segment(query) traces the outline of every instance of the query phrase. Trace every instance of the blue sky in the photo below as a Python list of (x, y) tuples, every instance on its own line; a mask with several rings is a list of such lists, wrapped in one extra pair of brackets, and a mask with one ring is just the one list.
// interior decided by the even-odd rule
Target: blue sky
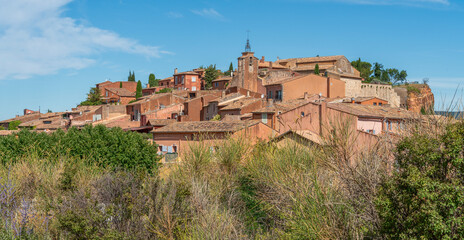
[(0, 119), (5, 119), (21, 113), (24, 108), (59, 111), (69, 110), (84, 99), (90, 87), (107, 79), (114, 81), (126, 80), (129, 70), (135, 70), (136, 79), (146, 83), (151, 72), (159, 78), (171, 76), (175, 67), (181, 71), (215, 63), (220, 69), (227, 69), (231, 61), (236, 66), (237, 58), (244, 49), (248, 29), (252, 48), (257, 57), (265, 56), (268, 61), (278, 58), (307, 57), (319, 55), (344, 55), (351, 60), (359, 58), (371, 62), (380, 62), (385, 66), (408, 70), (410, 82), (428, 77), (437, 101), (436, 108), (447, 105), (459, 85), (464, 83), (464, 3), (460, 0), (219, 0), (209, 1), (175, 0), (168, 1), (150, 0), (0, 0), (0, 97)]

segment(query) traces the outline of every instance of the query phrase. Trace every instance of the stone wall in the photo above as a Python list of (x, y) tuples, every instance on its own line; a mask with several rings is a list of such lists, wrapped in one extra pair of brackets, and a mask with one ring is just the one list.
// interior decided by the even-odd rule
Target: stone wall
[(343, 78), (342, 76), (341, 80), (345, 81), (345, 93), (346, 97), (376, 97), (388, 101), (392, 107), (400, 107), (400, 98), (398, 94), (393, 89), (391, 85), (382, 84), (378, 84), (362, 83), (361, 80), (357, 80), (348, 78)]

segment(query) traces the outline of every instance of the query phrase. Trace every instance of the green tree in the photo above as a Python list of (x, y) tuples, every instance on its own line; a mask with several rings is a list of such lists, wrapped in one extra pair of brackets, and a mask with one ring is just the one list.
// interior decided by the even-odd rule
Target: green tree
[(132, 71), (133, 72), (129, 71), (128, 81), (131, 82), (135, 82), (135, 73)]
[(118, 87), (123, 88), (123, 86), (122, 82), (120, 82), (120, 86)]
[(87, 100), (83, 102), (80, 103), (81, 106), (101, 105), (102, 104), (101, 99), (101, 92), (99, 88), (94, 87), (93, 89), (92, 87), (87, 95)]
[(0, 126), (0, 130), (4, 130), (6, 129), (2, 126)]
[(360, 75), (364, 80), (369, 82), (371, 80), (371, 76), (373, 72), (371, 69), (372, 69), (372, 65), (371, 63), (362, 61), (360, 57), (358, 60), (351, 62), (351, 65), (355, 68), (360, 72)]
[(152, 72), (149, 76), (149, 80), (148, 82), (151, 88), (152, 87), (158, 86), (158, 80), (156, 79), (154, 74)]
[(8, 130), (17, 130), (19, 125), (21, 124), (21, 121), (19, 120), (14, 120), (16, 121), (11, 121), (8, 126)]
[(210, 89), (212, 86), (212, 81), (216, 79), (219, 75), (219, 74), (216, 68), (216, 65), (211, 65), (207, 67), (205, 71), (205, 75), (206, 89)]
[(224, 72), (224, 75), (227, 76), (231, 76), (231, 74), (233, 71), (233, 66), (232, 62), (231, 62), (228, 70)]
[(373, 66), (373, 72), (374, 76), (373, 77), (380, 80), (381, 78), (382, 73), (383, 71), (383, 67), (384, 69), (383, 65), (377, 62), (375, 62)]
[(397, 146), (396, 162), (397, 168), (392, 175), (380, 189), (376, 202), (381, 222), (381, 232), (388, 239), (464, 239), (464, 162), (463, 158), (464, 152), (464, 123), (459, 123), (448, 126), (443, 134), (436, 136), (415, 134), (402, 140)]
[(319, 75), (319, 73), (320, 75), (319, 66), (320, 65), (316, 64), (314, 72), (314, 74)]
[(142, 85), (140, 79), (137, 83), (136, 92), (136, 99), (140, 99), (138, 98), (142, 97)]

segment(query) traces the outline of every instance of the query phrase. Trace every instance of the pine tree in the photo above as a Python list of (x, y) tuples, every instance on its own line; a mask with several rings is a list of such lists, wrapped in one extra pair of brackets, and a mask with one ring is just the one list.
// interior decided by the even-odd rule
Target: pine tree
[(135, 73), (132, 71), (133, 72), (129, 71), (128, 81), (133, 82), (135, 82)]
[(120, 82), (120, 86), (118, 87), (123, 88), (123, 86), (122, 82)]
[(319, 66), (320, 65), (316, 64), (314, 72), (317, 76), (318, 75), (320, 74), (319, 68)]
[(142, 97), (142, 85), (140, 79), (137, 83), (136, 94), (136, 99), (140, 99), (138, 98)]
[(156, 79), (154, 74), (152, 72), (149, 76), (149, 80), (148, 82), (151, 88), (152, 87), (158, 86), (158, 81)]

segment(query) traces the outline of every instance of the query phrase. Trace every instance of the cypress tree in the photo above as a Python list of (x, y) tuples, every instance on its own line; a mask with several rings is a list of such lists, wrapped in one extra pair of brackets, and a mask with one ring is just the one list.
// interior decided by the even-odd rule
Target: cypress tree
[(136, 94), (136, 99), (140, 99), (138, 98), (142, 97), (142, 85), (140, 79), (137, 83)]
[(318, 75), (320, 74), (319, 68), (319, 66), (320, 65), (316, 64), (314, 72), (317, 76)]
[(123, 88), (123, 86), (122, 82), (120, 82), (120, 86), (118, 87)]

